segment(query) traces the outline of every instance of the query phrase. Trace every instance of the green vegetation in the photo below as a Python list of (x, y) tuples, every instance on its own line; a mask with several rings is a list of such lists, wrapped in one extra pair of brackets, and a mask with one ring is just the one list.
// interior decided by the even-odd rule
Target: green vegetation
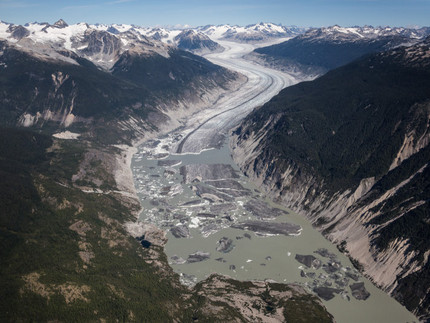
[[(199, 299), (194, 302), (195, 306), (199, 304), (198, 308), (193, 310), (193, 319), (206, 322), (228, 322), (232, 321), (249, 322), (250, 318), (243, 314), (255, 310), (264, 315), (264, 321), (274, 317), (279, 317), (279, 313), (282, 313), (286, 322), (333, 322), (333, 318), (321, 304), (319, 300), (316, 296), (305, 293), (300, 287), (296, 286), (277, 283), (267, 282), (263, 284), (246, 281), (244, 282), (213, 274), (204, 281), (197, 284), (195, 288), (196, 292), (193, 297)], [(251, 321), (260, 321), (255, 317), (255, 313), (251, 314)], [(244, 308), (238, 312), (237, 307)], [(218, 309), (224, 309), (218, 313)]]
[(332, 318), (325, 316), (326, 309), (321, 305), (315, 303), (315, 296), (309, 295), (302, 295), (304, 296), (294, 297), (286, 301), (285, 305), (284, 316), (287, 322), (310, 322), (308, 323), (317, 322), (332, 322)]
[(0, 269), (0, 312), (2, 321), (30, 320), (41, 321), (55, 320), (70, 321), (86, 321), (104, 318), (109, 320), (170, 321), (173, 313), (166, 304), (178, 304), (184, 291), (174, 284), (179, 285), (176, 276), (169, 272), (165, 277), (157, 273), (158, 269), (145, 263), (145, 252), (138, 242), (126, 233), (122, 226), (123, 221), (133, 218), (130, 212), (114, 196), (85, 193), (74, 187), (68, 176), (62, 176), (76, 171), (85, 148), (68, 142), (61, 142), (59, 147), (50, 153), (44, 153), (53, 141), (48, 137), (28, 132), (8, 129), (3, 129), (0, 151), (1, 169), (1, 197), (0, 206), (3, 211), (0, 220), (0, 233), (2, 265)]
[[(225, 291), (202, 287), (211, 281), (200, 283), (193, 292), (180, 285), (178, 275), (174, 274), (169, 266), (162, 247), (152, 244), (149, 249), (142, 248), (139, 241), (129, 235), (123, 227), (125, 221), (135, 220), (130, 210), (139, 206), (123, 202), (118, 194), (85, 193), (78, 186), (79, 182), (70, 179), (87, 165), (86, 171), (91, 171), (87, 181), (96, 180), (104, 182), (106, 191), (115, 189), (106, 170), (100, 147), (85, 141), (54, 140), (47, 136), (24, 130), (0, 128), (1, 139), (0, 146), (0, 206), (2, 210), (0, 218), (0, 322), (19, 321), (111, 321), (166, 322), (178, 321), (189, 322), (197, 319), (207, 322), (223, 322), (237, 319), (245, 321), (239, 309), (225, 301), (210, 301), (212, 296)], [(254, 283), (229, 280), (231, 294), (248, 293)], [(318, 311), (306, 314), (326, 319), (331, 317), (326, 311), (320, 312), (316, 297), (309, 304), (308, 311), (313, 311), (315, 305)], [(269, 295), (266, 300), (267, 306), (261, 311), (266, 311), (278, 301)], [(210, 312), (211, 306), (216, 306), (221, 310), (215, 314)], [(279, 284), (277, 291), (286, 287)]]
[(423, 106), (416, 103), (426, 103), (430, 98), (430, 70), (427, 66), (415, 68), (403, 65), (389, 55), (380, 54), (370, 56), (330, 72), (312, 82), (304, 82), (284, 90), (265, 105), (248, 116), (244, 123), (252, 126), (239, 128), (238, 132), (245, 138), (252, 131), (259, 131), (268, 119), (276, 116), (277, 120), (269, 130), (264, 143), (261, 158), (269, 157), (297, 165), (303, 172), (318, 176), (321, 182), (326, 184), (324, 188), (332, 193), (356, 186), (362, 178), (373, 177), (380, 177), (387, 172), (390, 165), (402, 143), (406, 132), (415, 124), (419, 125), (425, 121), (426, 115), (417, 112)]
[[(100, 71), (89, 61), (75, 57), (80, 65), (76, 65), (39, 59), (0, 42), (0, 61), (5, 67), (0, 75), (0, 244), (0, 322), (55, 321), (75, 322), (102, 321), (168, 322), (177, 321), (189, 322), (196, 319), (207, 322), (214, 321), (244, 320), (240, 310), (222, 301), (208, 301), (212, 291), (203, 289), (190, 290), (180, 285), (179, 278), (170, 268), (162, 247), (153, 243), (147, 250), (124, 230), (124, 222), (136, 220), (132, 212), (139, 208), (138, 202), (113, 191), (117, 190), (112, 171), (114, 155), (119, 151), (110, 144), (121, 142), (130, 142), (136, 135), (131, 128), (125, 131), (119, 123), (131, 117), (148, 122), (142, 127), (155, 128), (154, 124), (163, 119), (162, 114), (151, 107), (158, 103), (191, 95), (196, 88), (219, 86), (236, 76), (202, 59), (182, 51), (172, 51), (170, 60), (159, 57), (146, 58), (124, 56), (111, 73)], [(61, 140), (51, 138), (52, 133), (65, 129), (60, 123), (72, 108), (76, 123), (66, 129), (82, 134), (79, 140)], [(55, 116), (50, 122), (40, 118), (28, 131), (15, 128), (24, 112), (34, 116), (48, 110)], [(247, 293), (253, 284), (232, 281), (232, 293)], [(221, 308), (217, 314), (209, 315), (212, 304)], [(276, 301), (271, 298), (267, 298), (268, 306)], [(330, 316), (327, 312), (321, 313), (322, 319)]]
[[(48, 160), (45, 151), (53, 142), (49, 137), (39, 135), (29, 132), (25, 132), (12, 129), (0, 129), (0, 176), (2, 185), (0, 185), (0, 207), (2, 211), (0, 214), (0, 228), (5, 228), (12, 231), (27, 230), (31, 223), (26, 219), (26, 215), (31, 213), (34, 204), (40, 205), (41, 201), (36, 189), (33, 184), (33, 179), (31, 173), (32, 169), (43, 164)], [(1, 252), (9, 252), (10, 248), (1, 248)]]

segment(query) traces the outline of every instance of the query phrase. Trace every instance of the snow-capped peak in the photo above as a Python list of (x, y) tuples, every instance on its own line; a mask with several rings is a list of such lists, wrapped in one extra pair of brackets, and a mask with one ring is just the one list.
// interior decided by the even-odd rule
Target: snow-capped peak
[(249, 25), (244, 27), (228, 25), (222, 25), (214, 26), (210, 25), (202, 27), (196, 29), (214, 39), (225, 39), (242, 42), (246, 42), (250, 41), (253, 42), (264, 41), (272, 38), (293, 37), (305, 31), (305, 28), (299, 28), (294, 26), (288, 27), (271, 23), (263, 23)]
[(62, 19), (60, 19), (56, 22), (55, 22), (53, 26), (59, 28), (63, 28), (68, 27), (68, 24)]
[(169, 55), (167, 46), (155, 40), (151, 41), (142, 34), (135, 30), (132, 25), (90, 25), (83, 23), (68, 25), (65, 21), (61, 19), (52, 25), (45, 23), (29, 23), (24, 26), (11, 24), (0, 22), (0, 38), (6, 39), (9, 43), (14, 43), (24, 50), (28, 50), (47, 59), (50, 57), (56, 60), (60, 59), (72, 63), (78, 63), (73, 61), (70, 54), (63, 55), (59, 52), (66, 50), (72, 52), (81, 57), (87, 58), (100, 67), (107, 69), (111, 68), (118, 58), (123, 52), (131, 49), (135, 52), (150, 54), (158, 54), (166, 57)]
[(374, 27), (370, 26), (356, 27), (358, 26), (350, 27), (343, 27), (336, 25), (328, 27), (314, 28), (309, 30), (300, 37), (304, 39), (308, 38), (315, 40), (320, 39), (346, 41), (352, 41), (364, 39), (375, 39), (380, 37), (401, 36), (411, 39), (420, 39), (428, 35), (428, 31), (424, 28), (420, 29), (397, 27)]

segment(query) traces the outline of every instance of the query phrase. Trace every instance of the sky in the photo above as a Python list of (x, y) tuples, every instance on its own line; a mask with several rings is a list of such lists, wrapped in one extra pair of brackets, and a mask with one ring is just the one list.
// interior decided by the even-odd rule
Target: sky
[(142, 26), (164, 26), (187, 25), (195, 27), (210, 24), (222, 24), (245, 25), (263, 22), (270, 22), (285, 25), (295, 25), (303, 27), (315, 27), (328, 26), (337, 24), (341, 26), (369, 25), (378, 26), (430, 26), (430, 0), (246, 0), (103, 0), (86, 1), (80, 0), (68, 1), (64, 0), (0, 0), (0, 20), (16, 24), (24, 24), (28, 22), (44, 22), (53, 23), (61, 18), (70, 24), (81, 22), (110, 24), (114, 23), (131, 24)]

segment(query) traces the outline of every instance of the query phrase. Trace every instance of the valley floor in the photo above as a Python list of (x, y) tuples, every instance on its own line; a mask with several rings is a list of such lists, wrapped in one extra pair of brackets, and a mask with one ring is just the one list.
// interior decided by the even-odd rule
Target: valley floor
[[(143, 206), (143, 211), (140, 217), (142, 221), (151, 222), (169, 232), (166, 250), (170, 263), (176, 272), (180, 273), (182, 282), (191, 286), (204, 279), (213, 272), (223, 273), (238, 279), (271, 279), (281, 282), (299, 281), (310, 290), (327, 299), (325, 303), (338, 322), (361, 322), (365, 321), (394, 322), (412, 321), (416, 318), (394, 300), (359, 275), (348, 259), (318, 233), (303, 217), (284, 210), (280, 206), (269, 203), (261, 192), (240, 173), (231, 158), (226, 142), (230, 131), (248, 112), (269, 100), (284, 87), (299, 82), (301, 78), (265, 68), (244, 60), (242, 56), (250, 50), (250, 45), (223, 42), (226, 52), (208, 56), (213, 62), (245, 74), (249, 81), (234, 93), (221, 97), (214, 106), (197, 113), (187, 119), (184, 127), (145, 143), (134, 157), (132, 165), (137, 190)], [(293, 258), (301, 253), (317, 259), (321, 263), (317, 267), (302, 265)], [(279, 236), (270, 231), (271, 224), (276, 223), (278, 228), (285, 226), (295, 222)], [(381, 307), (389, 310), (390, 315), (380, 311)], [(299, 231), (292, 228), (300, 224)], [(360, 286), (366, 286), (359, 293)], [(370, 290), (370, 298), (366, 293)]]

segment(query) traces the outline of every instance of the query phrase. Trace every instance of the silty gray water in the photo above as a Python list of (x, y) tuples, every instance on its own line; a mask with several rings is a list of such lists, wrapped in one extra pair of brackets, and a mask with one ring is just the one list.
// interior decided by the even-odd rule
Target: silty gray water
[[(167, 231), (169, 240), (164, 249), (174, 270), (182, 275), (183, 284), (193, 284), (214, 272), (231, 276), (239, 280), (270, 279), (280, 282), (298, 282), (327, 299), (334, 297), (324, 302), (330, 312), (334, 315), (337, 322), (411, 322), (417, 319), (397, 302), (375, 287), (355, 270), (349, 260), (311, 226), (305, 218), (271, 202), (242, 174), (232, 160), (227, 145), (197, 154), (174, 155), (167, 151), (182, 137), (176, 133), (145, 144), (133, 158), (132, 167), (138, 192), (143, 208), (141, 220), (153, 223)], [(293, 228), (278, 234), (265, 229), (264, 223), (291, 223)], [(247, 230), (239, 229), (243, 223), (260, 223), (264, 226)], [(364, 283), (365, 292), (360, 294), (360, 282)], [(359, 299), (353, 296), (351, 286), (356, 289), (354, 293)], [(371, 295), (365, 300), (360, 300), (367, 296), (366, 291)], [(310, 256), (303, 260), (299, 255)]]
[(218, 64), (245, 74), (249, 80), (240, 90), (218, 101), (216, 105), (194, 115), (183, 121), (184, 127), (158, 139), (144, 144), (133, 158), (132, 166), (137, 190), (143, 206), (141, 220), (150, 222), (167, 231), (169, 240), (165, 250), (173, 269), (181, 275), (182, 283), (193, 284), (214, 272), (227, 275), (241, 280), (270, 279), (280, 282), (298, 282), (325, 299), (324, 303), (338, 322), (409, 322), (416, 321), (415, 317), (393, 299), (375, 287), (355, 270), (347, 257), (317, 232), (305, 218), (270, 202), (239, 170), (232, 160), (225, 140), (231, 127), (254, 108), (266, 102), (282, 88), (299, 81), (300, 77), (288, 75), (253, 64), (243, 59), (243, 55), (252, 50), (250, 45), (221, 42), (226, 51), (206, 57)]

